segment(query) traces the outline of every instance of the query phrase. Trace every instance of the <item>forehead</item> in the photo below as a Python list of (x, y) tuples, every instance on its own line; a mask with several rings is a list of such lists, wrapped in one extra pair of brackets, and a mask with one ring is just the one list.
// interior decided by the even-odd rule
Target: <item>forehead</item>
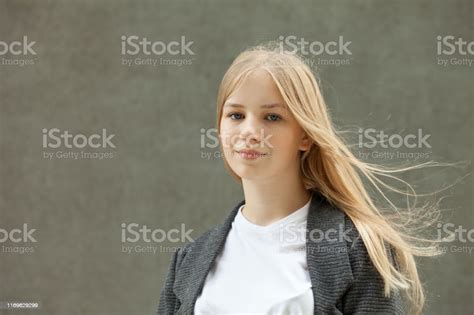
[(260, 69), (254, 71), (248, 75), (238, 87), (228, 98), (225, 103), (227, 107), (230, 104), (238, 104), (250, 107), (257, 106), (267, 105), (267, 107), (275, 107), (270, 105), (280, 104), (276, 107), (280, 107), (286, 108), (285, 103), (271, 75), (265, 70)]

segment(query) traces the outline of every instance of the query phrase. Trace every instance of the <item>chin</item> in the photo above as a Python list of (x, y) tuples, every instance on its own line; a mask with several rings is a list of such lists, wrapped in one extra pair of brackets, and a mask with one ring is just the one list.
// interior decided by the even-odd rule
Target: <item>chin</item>
[(255, 169), (257, 168), (250, 166), (251, 167), (240, 166), (233, 168), (233, 170), (240, 178), (248, 180), (255, 180), (262, 179), (268, 177), (267, 172), (261, 169)]

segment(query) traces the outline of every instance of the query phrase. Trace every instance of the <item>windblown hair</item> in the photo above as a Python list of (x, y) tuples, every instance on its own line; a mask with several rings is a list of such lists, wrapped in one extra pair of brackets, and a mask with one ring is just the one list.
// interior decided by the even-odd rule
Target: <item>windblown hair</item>
[[(366, 247), (371, 260), (384, 282), (384, 295), (389, 296), (393, 290), (402, 290), (409, 299), (414, 314), (421, 314), (425, 301), (424, 290), (418, 273), (415, 256), (434, 256), (440, 254), (438, 241), (420, 235), (419, 231), (420, 225), (435, 222), (439, 216), (439, 209), (435, 206), (426, 204), (420, 207), (416, 207), (408, 201), (406, 207), (399, 207), (387, 196), (388, 192), (401, 195), (408, 200), (412, 196), (416, 201), (417, 195), (411, 185), (397, 176), (400, 172), (441, 165), (431, 161), (410, 166), (396, 167), (372, 164), (362, 161), (351, 152), (350, 147), (336, 129), (331, 120), (316, 77), (300, 56), (277, 45), (271, 43), (248, 49), (240, 54), (233, 62), (225, 74), (219, 88), (217, 100), (217, 128), (219, 132), (223, 106), (228, 97), (238, 88), (249, 74), (258, 69), (266, 70), (273, 79), (289, 109), (299, 124), (312, 140), (311, 149), (301, 153), (300, 166), (305, 188), (319, 192), (350, 217), (358, 231)], [(241, 180), (224, 159), (225, 166), (234, 178)], [(392, 180), (403, 185), (406, 189), (401, 189), (387, 183)], [(379, 198), (372, 196), (374, 191)], [(376, 200), (383, 202), (376, 205)]]

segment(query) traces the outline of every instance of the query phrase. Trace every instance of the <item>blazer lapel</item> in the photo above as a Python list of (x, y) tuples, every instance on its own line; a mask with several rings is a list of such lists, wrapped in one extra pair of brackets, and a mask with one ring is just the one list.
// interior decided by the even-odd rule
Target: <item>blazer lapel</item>
[(314, 314), (331, 314), (338, 313), (336, 306), (339, 302), (340, 298), (353, 281), (346, 241), (344, 237), (345, 225), (345, 214), (341, 211), (330, 204), (325, 197), (314, 191), (310, 207), (307, 222), (306, 240), (307, 262), (311, 280), (314, 300)]

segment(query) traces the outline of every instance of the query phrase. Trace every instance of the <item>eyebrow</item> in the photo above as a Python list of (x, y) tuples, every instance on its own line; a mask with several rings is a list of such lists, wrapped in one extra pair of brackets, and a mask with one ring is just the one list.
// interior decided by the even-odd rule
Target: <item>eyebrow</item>
[[(286, 109), (286, 107), (279, 103), (272, 103), (268, 104), (264, 104), (259, 107), (264, 108), (275, 108), (279, 107), (283, 109)], [(225, 107), (242, 108), (246, 107), (245, 106), (241, 104), (234, 103), (230, 103), (226, 102), (224, 106)]]

